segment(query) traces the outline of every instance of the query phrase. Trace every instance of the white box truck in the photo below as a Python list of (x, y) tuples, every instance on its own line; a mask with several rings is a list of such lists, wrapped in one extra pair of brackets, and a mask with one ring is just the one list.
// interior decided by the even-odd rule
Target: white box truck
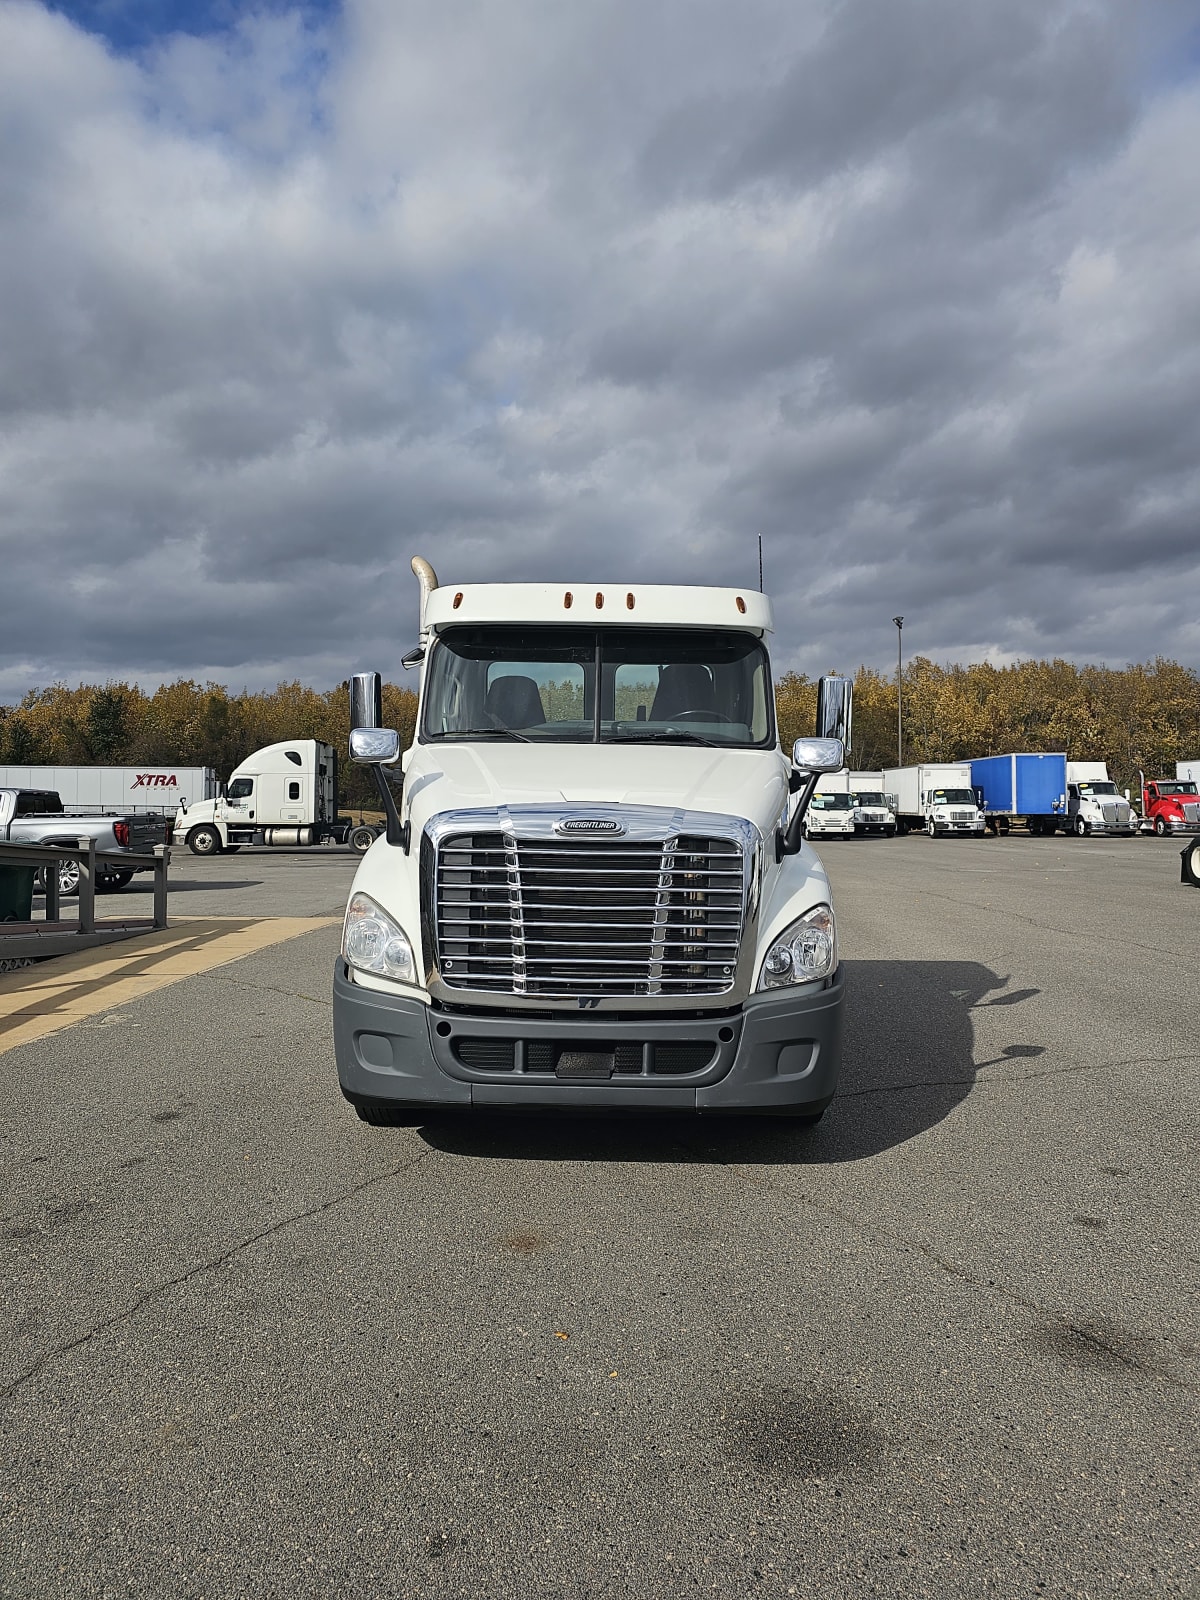
[(362, 1120), (373, 1125), (412, 1123), (441, 1108), (749, 1112), (817, 1121), (835, 1092), (845, 994), (829, 880), (801, 827), (817, 779), (845, 762), (840, 738), (798, 739), (788, 760), (779, 747), (767, 644), (772, 625), (770, 601), (752, 590), (630, 585), (467, 584), (439, 587), (429, 563), (412, 562), (422, 587), (419, 712), (399, 803), (383, 772), (401, 760), (398, 733), (379, 727), (378, 674), (353, 677), (351, 757), (373, 766), (388, 824), (357, 867), (334, 973), (333, 1020), (338, 1082)]
[(893, 837), (897, 831), (897, 823), (890, 796), (885, 792), (883, 771), (853, 771), (848, 774), (848, 786), (853, 806), (853, 816), (856, 835)]
[(1175, 778), (1200, 784), (1200, 759), (1191, 761), (1180, 761), (1176, 763)]
[(173, 838), (201, 857), (237, 849), (244, 844), (303, 847), (345, 839), (346, 826), (336, 820), (337, 758), (333, 746), (309, 739), (281, 741), (256, 751), (236, 767), (221, 795), (179, 808), (174, 821)]
[(983, 837), (985, 832), (985, 816), (972, 786), (970, 762), (928, 763), (883, 771), (884, 789), (896, 799), (895, 811), (899, 832), (921, 827), (932, 837), (954, 834)]
[(173, 815), (179, 806), (216, 797), (220, 788), (213, 768), (146, 763), (139, 766), (74, 766), (14, 765), (0, 766), (0, 787), (57, 792), (66, 810), (96, 812), (115, 811), (128, 815), (153, 813)]
[(845, 768), (838, 772), (823, 775), (819, 780), (809, 805), (804, 824), (806, 836), (811, 839), (849, 837), (855, 836), (854, 805), (849, 790), (849, 774)]

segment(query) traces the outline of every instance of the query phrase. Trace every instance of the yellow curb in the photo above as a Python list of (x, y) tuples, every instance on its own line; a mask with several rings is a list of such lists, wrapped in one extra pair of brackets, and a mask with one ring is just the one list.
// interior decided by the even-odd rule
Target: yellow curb
[(256, 919), (227, 917), (174, 919), (171, 927), (120, 943), (100, 946), (0, 976), (0, 1054), (199, 973), (206, 972), (264, 948), (337, 923), (337, 917)]

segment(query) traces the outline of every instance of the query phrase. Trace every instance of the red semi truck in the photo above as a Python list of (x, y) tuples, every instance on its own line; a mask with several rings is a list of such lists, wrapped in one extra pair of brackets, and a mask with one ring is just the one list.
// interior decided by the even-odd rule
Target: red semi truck
[(1200, 834), (1200, 795), (1196, 781), (1189, 779), (1165, 777), (1147, 782), (1143, 774), (1139, 774), (1141, 779), (1143, 817), (1152, 824), (1157, 836)]

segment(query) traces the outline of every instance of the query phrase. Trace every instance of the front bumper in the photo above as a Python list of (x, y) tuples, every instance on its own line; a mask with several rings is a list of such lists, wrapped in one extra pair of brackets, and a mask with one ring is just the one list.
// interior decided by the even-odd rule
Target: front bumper
[[(386, 1102), (397, 1109), (573, 1108), (818, 1114), (834, 1096), (840, 1062), (845, 989), (844, 967), (822, 990), (755, 994), (738, 1010), (691, 1016), (647, 1013), (625, 1018), (571, 1013), (535, 1016), (436, 1009), (419, 1000), (383, 994), (354, 985), (340, 956), (335, 966), (333, 1009), (335, 1052), (340, 1085), (348, 1100)], [(565, 1077), (536, 1065), (567, 1051), (578, 1054), (617, 1052), (626, 1063), (640, 1061), (642, 1069), (600, 1077)], [(677, 1061), (688, 1049), (702, 1057), (710, 1045), (707, 1063), (690, 1071), (655, 1071), (658, 1061)], [(463, 1058), (490, 1056), (513, 1063), (496, 1071), (465, 1065)]]

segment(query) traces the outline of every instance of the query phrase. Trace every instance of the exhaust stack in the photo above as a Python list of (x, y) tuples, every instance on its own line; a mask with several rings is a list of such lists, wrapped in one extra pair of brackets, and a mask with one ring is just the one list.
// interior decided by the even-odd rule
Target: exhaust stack
[(426, 613), (428, 597), (438, 586), (438, 580), (435, 572), (430, 563), (420, 556), (414, 556), (411, 560), (411, 568), (420, 586), (420, 646), (423, 651), (427, 647), (428, 631), (426, 621)]

